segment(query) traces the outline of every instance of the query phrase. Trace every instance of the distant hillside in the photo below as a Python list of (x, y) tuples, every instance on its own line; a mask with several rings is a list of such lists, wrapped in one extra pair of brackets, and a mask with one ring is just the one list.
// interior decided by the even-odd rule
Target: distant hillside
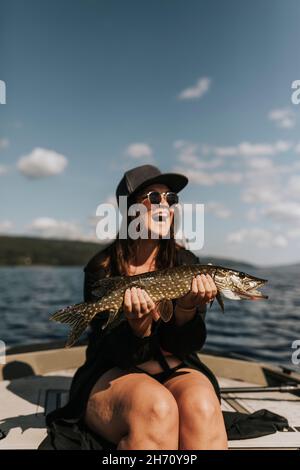
[[(0, 266), (19, 266), (42, 265), (65, 266), (84, 266), (93, 255), (103, 249), (106, 246), (95, 243), (79, 241), (59, 240), (30, 237), (17, 236), (0, 236)], [(200, 253), (196, 253), (200, 258), (201, 263), (205, 264), (209, 263), (242, 269), (253, 267), (250, 263), (246, 263), (242, 261), (203, 255)]]
[(103, 246), (96, 243), (62, 240), (46, 239), (30, 237), (20, 237), (0, 236), (0, 265), (12, 266), (17, 265), (43, 265), (66, 266), (85, 265), (91, 257), (97, 252), (101, 250)]
[(241, 269), (245, 270), (253, 268), (254, 266), (253, 264), (243, 261), (226, 258), (214, 257), (216, 256), (202, 255), (201, 253), (197, 252), (198, 253), (194, 253), (199, 257), (201, 263), (204, 264), (211, 263), (215, 265), (219, 265), (224, 266), (230, 268), (235, 268), (241, 270)]

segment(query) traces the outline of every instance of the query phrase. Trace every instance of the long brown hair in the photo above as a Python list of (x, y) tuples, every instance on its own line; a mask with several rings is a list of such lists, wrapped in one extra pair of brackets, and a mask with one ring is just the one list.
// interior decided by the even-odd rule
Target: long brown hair
[[(116, 238), (113, 243), (103, 250), (103, 257), (100, 265), (106, 270), (108, 276), (127, 275), (127, 267), (129, 262), (135, 258), (136, 250), (136, 244), (137, 240), (134, 240), (128, 236), (125, 238), (120, 238), (118, 233)], [(155, 259), (155, 269), (161, 269), (175, 266), (177, 261), (177, 254), (179, 250), (183, 248), (176, 241), (174, 237), (174, 217), (170, 226), (170, 233), (169, 238), (163, 238), (158, 240), (159, 246)], [(127, 235), (128, 233), (128, 227), (132, 219), (129, 215), (127, 221)]]

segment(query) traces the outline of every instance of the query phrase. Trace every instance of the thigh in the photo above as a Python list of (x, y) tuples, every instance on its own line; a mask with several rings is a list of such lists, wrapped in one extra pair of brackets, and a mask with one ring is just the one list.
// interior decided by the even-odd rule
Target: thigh
[(173, 401), (174, 399), (170, 392), (162, 385), (154, 379), (143, 373), (129, 373), (116, 368), (112, 368), (100, 377), (91, 391), (86, 410), (85, 421), (89, 428), (111, 442), (118, 443), (128, 432), (129, 422), (135, 422), (141, 416), (149, 400), (156, 400), (165, 399), (167, 394)]

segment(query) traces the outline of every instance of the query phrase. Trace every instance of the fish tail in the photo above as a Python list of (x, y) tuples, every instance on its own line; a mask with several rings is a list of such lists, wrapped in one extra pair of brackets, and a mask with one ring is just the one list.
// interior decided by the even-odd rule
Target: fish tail
[(73, 306), (62, 309), (53, 314), (50, 318), (51, 320), (70, 325), (72, 328), (65, 346), (70, 347), (76, 342), (87, 327), (90, 321), (87, 315), (85, 315), (87, 308), (86, 304), (82, 303), (77, 305), (76, 307)]

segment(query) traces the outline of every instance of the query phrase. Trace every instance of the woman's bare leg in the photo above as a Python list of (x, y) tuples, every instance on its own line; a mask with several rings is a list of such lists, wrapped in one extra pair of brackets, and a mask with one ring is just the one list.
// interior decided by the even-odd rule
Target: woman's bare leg
[(179, 431), (179, 421), (177, 404), (172, 394), (161, 384), (146, 374), (140, 373), (127, 373), (117, 368), (114, 368), (102, 375), (97, 382), (91, 392), (87, 406), (85, 420), (90, 429), (112, 442), (118, 444), (118, 449), (173, 450), (178, 449)]
[(227, 449), (227, 436), (220, 404), (213, 387), (208, 378), (200, 372), (192, 369), (182, 368), (177, 371), (175, 376), (172, 377), (164, 383), (165, 387), (172, 393), (176, 400), (178, 406), (180, 423), (179, 432), (179, 449), (183, 450), (218, 449)]

